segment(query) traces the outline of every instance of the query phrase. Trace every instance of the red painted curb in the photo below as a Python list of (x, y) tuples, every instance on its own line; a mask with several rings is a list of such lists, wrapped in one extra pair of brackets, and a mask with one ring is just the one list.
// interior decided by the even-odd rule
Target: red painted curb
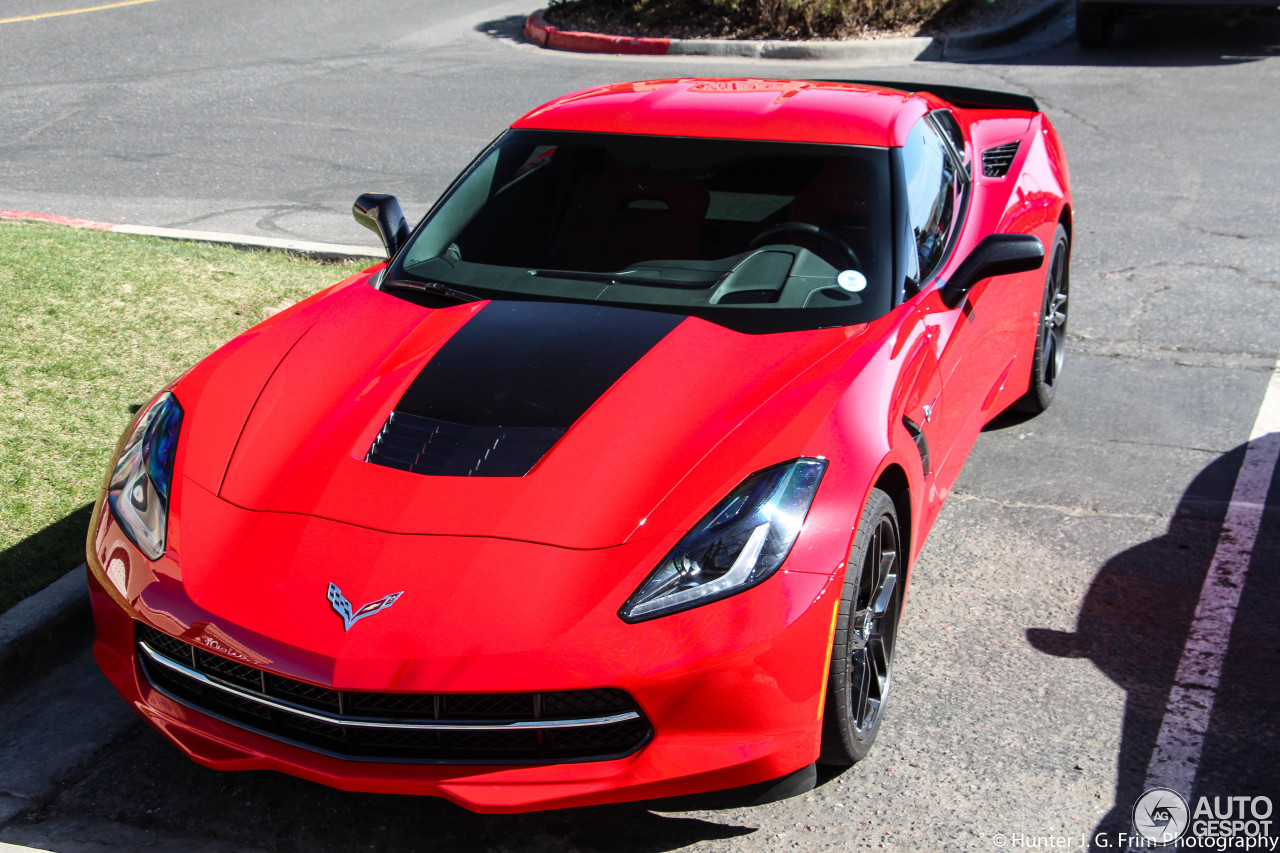
[(526, 39), (545, 48), (581, 52), (650, 55), (667, 55), (672, 39), (614, 36), (595, 33), (565, 31), (547, 23), (543, 15), (545, 10), (537, 10), (526, 19), (523, 33)]
[(82, 228), (101, 230), (111, 230), (115, 228), (114, 224), (34, 212), (6, 210), (0, 210), (0, 219), (21, 220), (31, 220)]
[(548, 25), (543, 17), (543, 10), (538, 10), (527, 17), (523, 30), (524, 37), (531, 42), (541, 47), (546, 47)]

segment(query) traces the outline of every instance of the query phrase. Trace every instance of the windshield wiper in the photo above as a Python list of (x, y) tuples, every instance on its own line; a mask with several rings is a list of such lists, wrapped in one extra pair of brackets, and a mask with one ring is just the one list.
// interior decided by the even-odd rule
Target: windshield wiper
[(530, 276), (575, 281), (599, 283), (611, 286), (620, 285), (632, 285), (688, 289), (703, 289), (723, 276), (724, 270), (698, 267), (685, 267), (676, 262), (651, 262), (651, 266), (638, 266), (613, 272), (603, 272), (531, 269), (527, 271)]
[(384, 291), (396, 290), (426, 293), (453, 299), (460, 303), (482, 301), (482, 297), (459, 290), (440, 282), (426, 280), (422, 281), (409, 281), (386, 278), (378, 288)]
[(619, 277), (623, 273), (602, 273), (583, 271), (553, 270), (531, 269), (527, 271), (530, 276), (552, 278), (573, 281), (580, 281), (609, 284), (617, 284), (621, 282)]

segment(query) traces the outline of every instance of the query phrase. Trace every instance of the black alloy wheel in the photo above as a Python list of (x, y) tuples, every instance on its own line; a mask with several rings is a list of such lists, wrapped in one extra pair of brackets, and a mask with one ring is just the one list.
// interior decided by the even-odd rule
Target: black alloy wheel
[(1052, 402), (1065, 360), (1069, 288), (1070, 245), (1065, 228), (1060, 224), (1057, 228), (1047, 274), (1039, 327), (1037, 331), (1030, 389), (1012, 406), (1019, 411), (1037, 414), (1047, 409)]
[(850, 552), (836, 626), (823, 723), (821, 764), (848, 766), (867, 756), (879, 730), (892, 679), (892, 665), (905, 585), (905, 561), (895, 506), (887, 494), (874, 488), (864, 511)]

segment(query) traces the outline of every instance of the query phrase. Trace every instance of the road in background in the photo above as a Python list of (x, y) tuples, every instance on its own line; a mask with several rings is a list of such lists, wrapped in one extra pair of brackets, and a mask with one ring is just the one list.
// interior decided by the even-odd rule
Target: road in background
[[(346, 794), (273, 774), (219, 774), (195, 766), (132, 718), (82, 657), (0, 710), (0, 840), (60, 851), (99, 850), (110, 844), (181, 850), (734, 850), (887, 848), (995, 850), (999, 840), (1122, 831), (1143, 785), (1176, 669), (1256, 413), (1280, 352), (1280, 142), (1280, 26), (1275, 18), (1236, 26), (1211, 17), (1168, 18), (1118, 28), (1114, 50), (1082, 54), (1071, 44), (1069, 19), (1027, 45), (968, 62), (869, 67), (834, 63), (584, 56), (538, 50), (513, 39), (531, 4), (392, 0), (283, 2), (156, 0), (147, 4), (0, 26), (0, 206), (83, 218), (347, 243), (375, 241), (351, 220), (348, 204), (362, 191), (396, 192), (415, 219), (472, 155), (517, 115), (555, 95), (607, 81), (693, 74), (911, 79), (997, 88), (1035, 95), (1064, 137), (1077, 199), (1068, 368), (1052, 410), (1035, 420), (1001, 419), (984, 433), (915, 570), (886, 725), (870, 758), (806, 795), (771, 805), (714, 811), (662, 811), (626, 806), (500, 818), (471, 815), (439, 801)], [(1198, 774), (1197, 794), (1280, 798), (1280, 628), (1280, 525), (1268, 507), (1253, 553)], [(50, 0), (10, 0), (0, 18), (52, 10)]]

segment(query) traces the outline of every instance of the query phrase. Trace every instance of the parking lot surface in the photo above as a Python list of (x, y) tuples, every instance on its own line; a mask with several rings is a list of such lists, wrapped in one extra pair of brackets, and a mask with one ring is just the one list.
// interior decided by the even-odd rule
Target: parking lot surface
[[(1068, 18), (1021, 45), (955, 62), (917, 62), (887, 67), (767, 60), (590, 56), (539, 50), (514, 38), (531, 4), (372, 0), (366, 4), (157, 1), (0, 25), (0, 207), (111, 221), (369, 245), (373, 238), (351, 219), (348, 206), (361, 191), (395, 192), (415, 220), (471, 156), (515, 117), (555, 95), (607, 81), (691, 75), (912, 79), (996, 88), (1035, 96), (1065, 140), (1077, 202), (1068, 364), (1052, 409), (1032, 421), (1001, 417), (984, 432), (914, 571), (885, 727), (870, 758), (804, 795), (765, 806), (718, 809), (632, 805), (504, 817), (476, 816), (440, 801), (343, 793), (275, 774), (219, 774), (192, 764), (139, 722), (98, 675), (86, 652), (0, 703), (0, 841), (67, 853), (125, 847), (185, 851), (513, 850), (692, 851), (1009, 849), (1045, 837), (1077, 850), (1128, 829), (1131, 807), (1146, 788), (1178, 668), (1280, 348), (1280, 143), (1280, 18), (1234, 23), (1192, 14), (1120, 26), (1112, 50), (1084, 53), (1073, 45)], [(1280, 572), (1280, 528), (1273, 496), (1253, 505), (1258, 525), (1194, 775), (1196, 795), (1280, 797)], [(47, 0), (9, 2), (0, 17), (19, 18), (58, 10)]]

